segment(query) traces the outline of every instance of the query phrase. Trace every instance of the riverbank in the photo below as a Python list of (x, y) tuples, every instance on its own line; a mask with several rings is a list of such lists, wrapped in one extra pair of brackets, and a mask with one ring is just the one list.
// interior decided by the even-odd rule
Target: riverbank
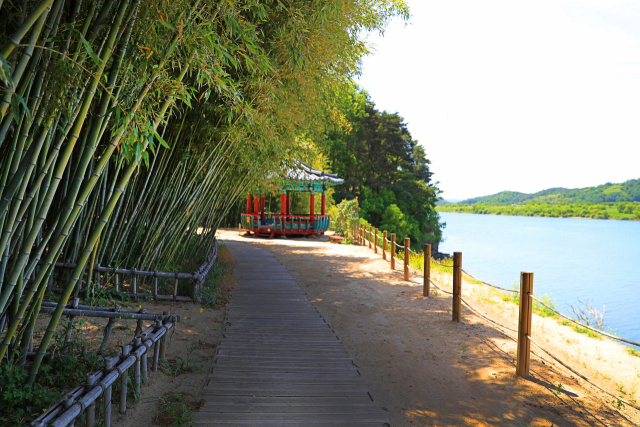
[[(437, 205), (436, 212), (442, 212), (476, 214), (511, 216), (546, 217), (555, 218), (606, 219), (628, 221), (640, 221), (640, 204), (634, 209), (629, 209), (625, 206), (620, 207), (612, 203), (604, 204), (589, 204), (585, 205), (573, 204), (566, 205), (544, 204), (522, 204), (518, 205), (506, 204), (486, 204), (482, 203), (470, 204), (445, 204)], [(620, 212), (621, 208), (625, 212)]]
[[(314, 239), (257, 239), (238, 236), (237, 231), (221, 231), (221, 238), (244, 241), (273, 252), (277, 259), (287, 266), (340, 337), (360, 368), (374, 394), (374, 399), (389, 411), (393, 426), (527, 425), (546, 426), (634, 425), (640, 421), (637, 411), (623, 407), (618, 411), (616, 402), (546, 357), (532, 356), (532, 378), (525, 380), (515, 376), (514, 362), (516, 345), (509, 337), (516, 334), (500, 329), (465, 308), (462, 324), (451, 323), (450, 297), (441, 292), (424, 299), (419, 281), (403, 282), (401, 271), (391, 271), (387, 262), (367, 248), (332, 244)], [(560, 324), (555, 320), (534, 315), (532, 335), (542, 345), (566, 363), (609, 391), (633, 401), (640, 379), (640, 359), (627, 353), (626, 348), (614, 342), (590, 338)], [(463, 298), (487, 316), (512, 329), (517, 329), (517, 305), (502, 300), (500, 294), (488, 288), (465, 281), (463, 285)], [(449, 290), (451, 281), (450, 274), (434, 270), (434, 280)]]

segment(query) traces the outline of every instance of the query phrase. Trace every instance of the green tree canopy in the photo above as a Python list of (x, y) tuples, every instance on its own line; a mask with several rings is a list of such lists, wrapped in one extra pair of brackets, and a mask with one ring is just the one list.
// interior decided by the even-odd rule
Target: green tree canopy
[(417, 242), (439, 242), (442, 226), (434, 207), (440, 193), (437, 186), (431, 182), (430, 162), (426, 157), (425, 150), (412, 137), (403, 118), (398, 114), (378, 110), (366, 91), (354, 86), (343, 96), (343, 110), (348, 123), (342, 130), (329, 132), (327, 136), (327, 150), (331, 171), (345, 179), (345, 184), (336, 188), (336, 200), (359, 198), (361, 206), (360, 216), (373, 224), (386, 225), (388, 231), (403, 237), (408, 236)]

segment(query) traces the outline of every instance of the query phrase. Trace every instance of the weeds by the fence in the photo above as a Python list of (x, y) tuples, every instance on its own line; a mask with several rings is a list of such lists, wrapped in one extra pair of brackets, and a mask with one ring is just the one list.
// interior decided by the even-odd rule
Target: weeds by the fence
[(49, 349), (49, 361), (43, 365), (35, 383), (31, 386), (27, 385), (28, 370), (14, 361), (13, 365), (5, 364), (0, 367), (0, 421), (0, 427), (11, 427), (24, 424), (43, 412), (53, 403), (61, 398), (63, 392), (82, 382), (86, 373), (95, 371), (103, 362), (102, 356), (86, 352), (86, 343), (82, 341), (74, 334), (69, 342), (65, 343), (66, 330), (62, 330), (56, 336), (54, 343)]
[(218, 245), (218, 254), (216, 262), (212, 267), (206, 277), (202, 287), (196, 291), (196, 299), (205, 307), (225, 306), (228, 302), (230, 297), (230, 289), (232, 282), (233, 266), (234, 264), (231, 252), (225, 245)]
[(190, 425), (198, 420), (194, 413), (198, 410), (201, 404), (197, 401), (191, 400), (190, 394), (185, 392), (177, 393), (170, 392), (160, 399), (160, 415), (154, 420), (154, 424), (162, 426), (182, 427)]

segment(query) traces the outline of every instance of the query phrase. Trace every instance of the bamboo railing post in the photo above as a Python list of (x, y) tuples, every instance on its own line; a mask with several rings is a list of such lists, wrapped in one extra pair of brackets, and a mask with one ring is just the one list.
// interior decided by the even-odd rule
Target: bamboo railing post
[(462, 256), (461, 252), (454, 252), (453, 261), (453, 287), (452, 310), (452, 321), (457, 322), (461, 322), (461, 264)]
[[(166, 351), (166, 333), (161, 337), (160, 342), (159, 357), (164, 360), (165, 359)], [(170, 313), (168, 311), (164, 311), (162, 315), (166, 316)]]
[(174, 287), (173, 300), (175, 301), (177, 300), (178, 286), (178, 274), (176, 271), (175, 276), (175, 283)]
[(405, 245), (404, 252), (404, 279), (405, 281), (409, 281), (409, 272), (410, 250), (410, 237), (409, 239), (408, 237), (404, 239), (404, 247)]
[(141, 368), (142, 382), (143, 380), (146, 385), (148, 382), (148, 348), (143, 355), (141, 357)]
[(516, 374), (516, 375), (525, 378), (529, 377), (530, 363), (530, 342), (529, 338), (531, 334), (532, 314), (533, 272), (521, 272), (520, 302), (519, 313)]
[[(140, 357), (137, 357), (134, 366), (134, 377), (135, 397), (136, 395), (138, 400), (140, 395), (141, 373), (141, 364)], [(140, 337), (138, 335), (134, 340), (134, 349), (136, 350), (140, 347), (141, 341)]]
[(137, 277), (135, 267), (133, 270), (132, 268), (133, 284), (133, 294), (134, 298), (137, 298)]
[[(105, 388), (103, 400), (104, 408), (104, 423), (105, 427), (110, 427), (111, 425), (112, 388), (112, 385)], [(113, 367), (113, 357), (105, 357), (105, 374), (110, 371)]]
[[(95, 402), (93, 402), (86, 407), (86, 423), (87, 427), (93, 427), (95, 422)], [(86, 376), (86, 386), (85, 390), (88, 391), (93, 387), (95, 383), (95, 377), (91, 374), (89, 372)]]
[[(128, 376), (126, 369), (122, 374), (120, 379), (121, 383), (121, 391), (119, 407), (119, 411), (122, 415), (126, 413), (127, 388)], [(125, 360), (129, 354), (129, 350), (128, 346), (124, 345), (122, 347), (122, 360)]]
[(374, 228), (374, 253), (377, 254), (378, 252), (378, 229), (376, 228)]
[[(160, 344), (160, 340), (157, 340), (154, 344), (154, 357), (152, 369), (155, 374), (158, 370), (159, 358)], [(158, 319), (155, 324), (155, 328), (154, 332), (155, 332), (159, 331), (162, 326), (162, 322)]]
[(154, 295), (154, 300), (158, 301), (158, 283), (157, 270), (154, 270), (154, 276), (153, 274), (154, 280), (154, 292), (153, 297)]
[(390, 240), (391, 241), (390, 246), (390, 267), (393, 271), (395, 268), (395, 244), (396, 234), (392, 232)]
[(431, 244), (424, 244), (424, 265), (423, 269), (424, 273), (423, 292), (423, 296), (429, 297), (430, 291), (430, 272)]
[(115, 285), (116, 291), (118, 294), (119, 290), (119, 276), (117, 272), (115, 275)]
[[(105, 329), (102, 343), (101, 344), (99, 350), (100, 353), (106, 350), (106, 345), (109, 339), (116, 321), (115, 319), (111, 318), (110, 318)], [(119, 306), (117, 306), (117, 310), (115, 311), (119, 311)]]
[[(136, 328), (134, 335), (137, 336), (138, 336), (142, 333), (143, 329), (143, 320), (138, 318)], [(145, 314), (146, 312), (147, 311), (143, 308), (140, 308), (138, 312), (140, 314)]]
[(372, 227), (370, 224), (369, 228), (368, 233), (368, 245), (369, 249), (372, 249)]
[(387, 249), (387, 236), (388, 232), (386, 230), (384, 231), (383, 232), (383, 239), (382, 256), (383, 260), (386, 260), (387, 256), (386, 257)]
[[(63, 406), (65, 410), (69, 409), (74, 403), (74, 397), (71, 395), (70, 395), (66, 397), (64, 401)], [(74, 427), (75, 423), (73, 420), (67, 427)]]

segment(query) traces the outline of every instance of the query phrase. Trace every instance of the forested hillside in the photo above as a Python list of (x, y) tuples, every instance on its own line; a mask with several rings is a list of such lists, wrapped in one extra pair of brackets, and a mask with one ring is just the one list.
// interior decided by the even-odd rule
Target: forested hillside
[(617, 184), (608, 183), (598, 186), (579, 189), (552, 188), (531, 194), (509, 191), (505, 191), (492, 195), (467, 199), (459, 202), (464, 204), (485, 203), (503, 203), (508, 204), (525, 203), (559, 204), (582, 203), (627, 202), (635, 201), (640, 203), (640, 179), (636, 179)]
[(565, 217), (578, 217), (602, 219), (640, 219), (640, 178), (619, 184), (609, 183), (595, 187), (576, 189), (553, 188), (530, 194), (506, 191), (493, 195), (469, 199), (456, 204), (443, 204), (438, 206), (438, 212), (455, 212), (506, 215), (530, 216)]

